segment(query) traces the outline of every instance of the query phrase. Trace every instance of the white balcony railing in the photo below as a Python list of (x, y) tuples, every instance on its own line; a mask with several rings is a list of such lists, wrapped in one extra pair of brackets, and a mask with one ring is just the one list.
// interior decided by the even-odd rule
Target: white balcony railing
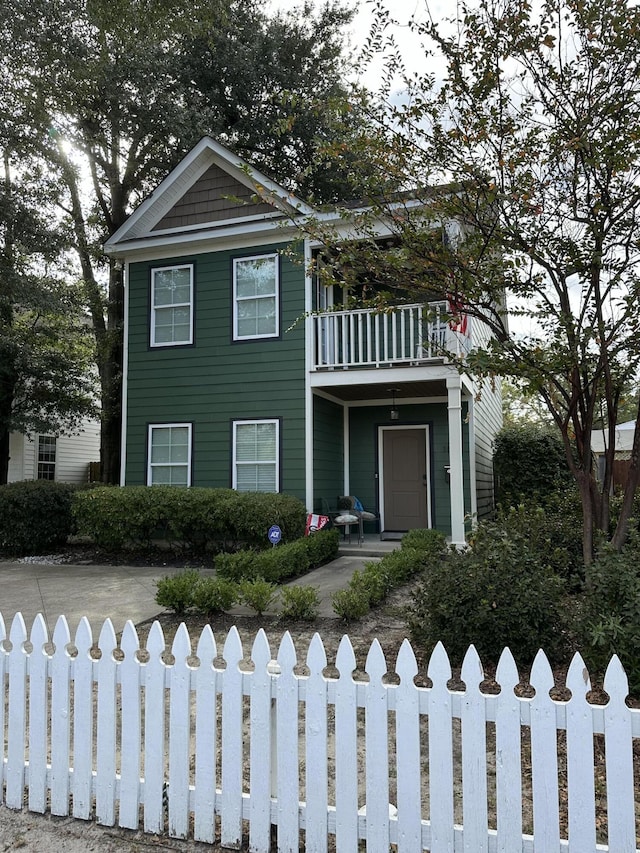
[(449, 354), (459, 356), (469, 352), (469, 336), (449, 328), (446, 301), (437, 303), (403, 305), (386, 312), (369, 309), (329, 312), (316, 315), (312, 318), (314, 334), (314, 369), (377, 367), (404, 364), (415, 364), (444, 358)]

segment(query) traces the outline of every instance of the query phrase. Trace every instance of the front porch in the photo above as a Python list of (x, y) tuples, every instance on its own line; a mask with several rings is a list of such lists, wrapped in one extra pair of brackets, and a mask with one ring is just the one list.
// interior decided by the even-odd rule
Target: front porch
[[(338, 371), (311, 375), (321, 383), (312, 385), (313, 434), (308, 439), (315, 452), (308, 462), (313, 491), (307, 503), (319, 512), (322, 504), (335, 508), (338, 495), (356, 495), (366, 509), (375, 513), (380, 521), (379, 531), (372, 523), (365, 523), (366, 543), (371, 544), (370, 536), (393, 540), (383, 544), (383, 551), (392, 550), (405, 530), (435, 526), (456, 544), (464, 545), (466, 519), (475, 512), (471, 432), (471, 388), (450, 364), (416, 367), (411, 372), (412, 381), (406, 381), (407, 369)], [(353, 546), (362, 554), (353, 530)], [(399, 381), (386, 384), (383, 375)], [(341, 384), (324, 384), (330, 379), (335, 383), (342, 377)]]

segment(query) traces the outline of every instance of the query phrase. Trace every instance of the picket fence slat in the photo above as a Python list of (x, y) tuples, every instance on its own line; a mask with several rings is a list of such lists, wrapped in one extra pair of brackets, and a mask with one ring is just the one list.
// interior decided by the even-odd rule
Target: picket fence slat
[(546, 657), (540, 650), (534, 660), (531, 672), (531, 683), (536, 692), (531, 702), (531, 738), (534, 836), (543, 850), (554, 850), (560, 847), (558, 784), (557, 734), (554, 703), (549, 694), (554, 685), (553, 673)]
[(140, 669), (135, 656), (139, 646), (139, 640), (132, 621), (126, 621), (120, 645), (124, 658), (120, 665), (121, 699), (121, 765), (119, 826), (131, 829), (137, 829), (139, 821), (141, 746), (141, 712)]
[(70, 731), (70, 659), (67, 648), (70, 642), (70, 634), (66, 618), (61, 615), (57, 620), (53, 635), (54, 653), (51, 662), (51, 809), (54, 815), (64, 816), (69, 814), (69, 797), (70, 789), (69, 766)]
[(572, 695), (567, 707), (567, 760), (569, 847), (570, 853), (579, 853), (583, 850), (594, 849), (596, 842), (595, 819), (594, 751), (592, 722), (586, 695), (592, 689), (588, 673), (581, 655), (575, 654), (567, 674), (567, 686)]
[(98, 647), (101, 654), (97, 679), (97, 728), (96, 739), (97, 761), (96, 784), (96, 819), (99, 824), (110, 826), (115, 825), (116, 787), (116, 754), (117, 688), (117, 674), (116, 661), (113, 653), (117, 645), (115, 633), (111, 620), (107, 619), (103, 625), (98, 640)]
[(190, 744), (190, 691), (191, 671), (187, 661), (191, 653), (190, 638), (185, 624), (181, 623), (175, 636), (171, 651), (175, 661), (171, 669), (170, 712), (169, 767), (169, 809), (169, 835), (178, 838), (186, 838), (188, 832), (189, 814), (189, 766)]
[(145, 775), (144, 796), (144, 828), (147, 832), (160, 833), (164, 830), (164, 803), (163, 798), (165, 787), (165, 677), (166, 666), (162, 658), (165, 648), (165, 639), (159, 622), (154, 622), (147, 639), (148, 662), (144, 664), (144, 697), (145, 701), (144, 724), (144, 771)]
[(308, 650), (306, 663), (309, 670), (309, 677), (306, 688), (305, 738), (306, 742), (305, 769), (305, 840), (309, 853), (327, 853), (328, 845), (328, 738), (327, 703), (327, 681), (324, 675), (324, 670), (327, 665), (327, 656), (320, 636), (316, 633), (313, 637)]
[(216, 671), (213, 666), (213, 662), (217, 655), (216, 642), (211, 628), (208, 624), (201, 633), (196, 652), (200, 663), (196, 675), (196, 703), (195, 707), (196, 721), (196, 749), (194, 809), (194, 840), (212, 844), (215, 838), (216, 747), (217, 725), (216, 691), (217, 687)]
[(273, 780), (272, 776), (273, 770), (271, 761), (272, 741), (272, 706), (275, 702), (271, 695), (272, 674), (268, 671), (271, 660), (271, 652), (268, 640), (264, 630), (260, 629), (253, 643), (251, 658), (255, 668), (251, 684), (250, 725), (250, 788), (251, 792), (250, 809), (250, 850), (254, 853), (269, 849), (271, 830), (271, 802)]
[(29, 690), (28, 703), (29, 707), (28, 742), (29, 763), (28, 782), (28, 808), (32, 811), (41, 813), (45, 811), (47, 799), (48, 731), (48, 662), (45, 647), (48, 642), (48, 632), (42, 614), (38, 614), (31, 628), (30, 639), (32, 651), (29, 661)]
[(397, 690), (395, 736), (396, 740), (397, 790), (397, 835), (398, 853), (411, 853), (420, 849), (422, 834), (421, 807), (421, 794), (419, 690), (413, 681), (419, 672), (414, 652), (406, 638), (399, 651), (395, 669), (400, 681)]
[(630, 720), (630, 716), (625, 702), (628, 691), (628, 681), (618, 657), (614, 656), (610, 662), (604, 677), (604, 688), (610, 698), (605, 710), (605, 748), (609, 844), (611, 851), (621, 851), (632, 850), (635, 844), (633, 754)]
[(9, 680), (7, 765), (6, 770), (6, 803), (9, 808), (20, 809), (23, 805), (25, 774), (26, 693), (27, 661), (24, 645), (27, 638), (25, 624), (21, 613), (17, 613), (12, 622), (9, 638), (12, 647), (8, 657)]
[[(418, 667), (411, 645), (405, 640), (395, 662), (396, 679), (386, 680), (387, 660), (377, 639), (370, 645), (363, 674), (354, 675), (356, 660), (351, 640), (343, 636), (335, 660), (338, 677), (326, 675), (327, 657), (321, 638), (315, 634), (306, 653), (306, 676), (298, 673), (298, 652), (289, 633), (282, 637), (275, 661), (264, 630), (254, 638), (250, 667), (245, 666), (242, 642), (235, 627), (226, 636), (220, 669), (215, 638), (209, 625), (200, 633), (194, 658), (187, 626), (181, 625), (172, 643), (170, 664), (161, 625), (153, 623), (143, 650), (133, 623), (126, 623), (119, 645), (110, 619), (101, 628), (95, 657), (90, 622), (83, 618), (76, 630), (73, 653), (66, 619), (60, 616), (53, 631), (53, 654), (43, 616), (35, 619), (29, 637), (20, 613), (12, 621), (8, 644), (0, 643), (2, 762), (5, 803), (11, 807), (50, 812), (75, 816), (138, 829), (142, 806), (144, 830), (211, 843), (240, 848), (248, 825), (250, 851), (271, 853), (272, 828), (276, 826), (278, 853), (297, 851), (301, 830), (308, 853), (327, 853), (333, 834), (337, 853), (352, 853), (363, 839), (370, 853), (386, 853), (392, 844), (400, 853), (482, 851), (489, 853), (548, 850), (581, 853), (637, 851), (633, 751), (640, 732), (640, 711), (627, 707), (628, 680), (617, 658), (612, 659), (603, 684), (610, 698), (604, 707), (589, 704), (590, 678), (581, 656), (575, 655), (567, 675), (568, 701), (552, 700), (553, 675), (547, 659), (540, 651), (531, 670), (532, 699), (517, 695), (518, 671), (510, 651), (504, 650), (496, 672), (499, 694), (482, 693), (483, 666), (473, 646), (467, 651), (461, 673), (464, 689), (450, 689), (451, 667), (445, 649), (438, 643), (427, 666), (431, 687), (417, 686)], [(596, 807), (595, 772), (600, 774), (593, 736), (605, 744), (607, 826)], [(524, 758), (531, 754), (533, 836), (523, 834)], [(489, 771), (495, 765), (495, 810), (487, 807)], [(567, 838), (561, 838), (559, 801), (567, 804)], [(461, 797), (462, 826), (454, 824), (454, 803)], [(566, 779), (558, 756), (566, 740)], [(527, 727), (530, 731), (530, 750), (524, 747)], [(4, 623), (0, 613), (0, 639), (4, 639)]]
[(501, 687), (501, 692), (496, 698), (496, 715), (495, 726), (496, 748), (496, 829), (497, 853), (511, 853), (521, 843), (522, 833), (522, 792), (520, 703), (514, 691), (519, 681), (519, 676), (516, 664), (510, 651), (506, 648), (501, 655), (496, 672), (496, 678)]
[(432, 853), (453, 853), (454, 849), (453, 764), (452, 713), (451, 693), (446, 685), (452, 675), (448, 657), (442, 644), (438, 642), (431, 656), (427, 672), (433, 683), (429, 696), (429, 737), (428, 735), (430, 811)]
[(365, 670), (369, 677), (367, 695), (365, 733), (365, 755), (371, 756), (373, 760), (366, 760), (366, 802), (365, 806), (367, 850), (373, 853), (388, 853), (389, 843), (389, 767), (388, 744), (387, 689), (383, 683), (383, 678), (387, 670), (386, 662), (381, 646), (376, 638), (370, 647), (365, 666)]
[(93, 641), (91, 628), (87, 618), (83, 617), (78, 626), (75, 636), (75, 643), (77, 654), (73, 664), (74, 709), (73, 714), (73, 772), (72, 785), (73, 807), (72, 812), (74, 817), (86, 820), (90, 819), (92, 808), (93, 757), (94, 716), (93, 709), (93, 660), (91, 656)]
[(486, 756), (486, 726), (484, 708), (484, 698), (480, 691), (480, 685), (484, 678), (484, 673), (480, 659), (474, 646), (470, 646), (463, 661), (461, 676), (466, 686), (462, 708), (461, 724), (462, 746), (462, 781), (463, 803), (464, 849), (469, 853), (487, 853), (488, 834)]
[(336, 843), (337, 853), (348, 853), (358, 848), (358, 796), (357, 731), (357, 686), (353, 678), (353, 672), (356, 667), (355, 655), (349, 638), (345, 635), (340, 642), (336, 658), (336, 666), (339, 672), (335, 695), (335, 797)]
[(238, 850), (242, 840), (242, 767), (243, 745), (243, 693), (242, 674), (239, 665), (244, 656), (242, 645), (237, 629), (233, 627), (228, 634), (224, 645), (223, 656), (226, 666), (223, 677), (222, 710), (222, 803), (221, 838), (222, 846)]
[(286, 631), (281, 641), (277, 658), (280, 671), (277, 677), (276, 706), (276, 736), (278, 745), (277, 758), (277, 783), (278, 853), (296, 853), (299, 849), (299, 821), (298, 817), (299, 805), (298, 710), (298, 680), (294, 673), (297, 659), (291, 635)]
[[(7, 750), (8, 742), (8, 736), (5, 732), (6, 714), (4, 701), (0, 701), (0, 803), (6, 802), (5, 794)], [(0, 612), (0, 682), (6, 695), (7, 688), (7, 671), (8, 657), (5, 651), (4, 647), (7, 635), (4, 618)], [(41, 614), (37, 615), (42, 618)]]

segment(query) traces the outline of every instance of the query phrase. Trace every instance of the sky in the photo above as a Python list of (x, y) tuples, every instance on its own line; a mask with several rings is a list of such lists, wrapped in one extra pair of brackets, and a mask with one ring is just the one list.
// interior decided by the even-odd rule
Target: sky
[[(415, 36), (409, 30), (407, 23), (413, 17), (419, 21), (427, 19), (427, 0), (383, 0), (383, 2), (400, 25), (392, 30), (397, 43), (401, 46), (405, 62), (410, 70), (417, 70), (424, 59), (424, 55)], [(349, 31), (349, 37), (353, 54), (355, 57), (364, 44), (370, 32), (374, 17), (374, 0), (346, 0), (347, 5), (353, 5), (357, 11)], [(369, 89), (376, 90), (380, 84), (381, 62), (377, 62), (368, 68), (362, 80)], [(451, 0), (448, 4), (442, 0), (436, 0), (429, 4), (433, 17), (442, 17), (453, 12), (455, 8), (455, 0)], [(301, 0), (271, 0), (271, 7), (286, 11), (301, 5)], [(315, 7), (322, 5), (321, 0), (312, 0)]]

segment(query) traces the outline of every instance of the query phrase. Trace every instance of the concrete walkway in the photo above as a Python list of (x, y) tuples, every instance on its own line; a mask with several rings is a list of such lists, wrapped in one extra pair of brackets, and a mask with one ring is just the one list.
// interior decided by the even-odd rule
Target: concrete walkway
[[(116, 632), (121, 632), (127, 619), (136, 624), (155, 617), (163, 609), (155, 603), (156, 581), (167, 574), (175, 574), (180, 570), (166, 567), (145, 567), (7, 562), (0, 561), (0, 611), (8, 634), (15, 612), (21, 612), (29, 630), (37, 613), (42, 613), (51, 635), (59, 615), (66, 615), (72, 636), (82, 616), (87, 616), (93, 629), (97, 631), (106, 618), (111, 618)], [(320, 599), (320, 617), (332, 617), (331, 596), (333, 592), (346, 586), (355, 570), (363, 567), (365, 562), (377, 558), (371, 553), (375, 548), (356, 545), (349, 553), (291, 583), (318, 587)], [(236, 608), (235, 613), (252, 613), (248, 609)], [(203, 570), (203, 574), (211, 574), (212, 570)], [(385, 547), (379, 554), (389, 549)]]

